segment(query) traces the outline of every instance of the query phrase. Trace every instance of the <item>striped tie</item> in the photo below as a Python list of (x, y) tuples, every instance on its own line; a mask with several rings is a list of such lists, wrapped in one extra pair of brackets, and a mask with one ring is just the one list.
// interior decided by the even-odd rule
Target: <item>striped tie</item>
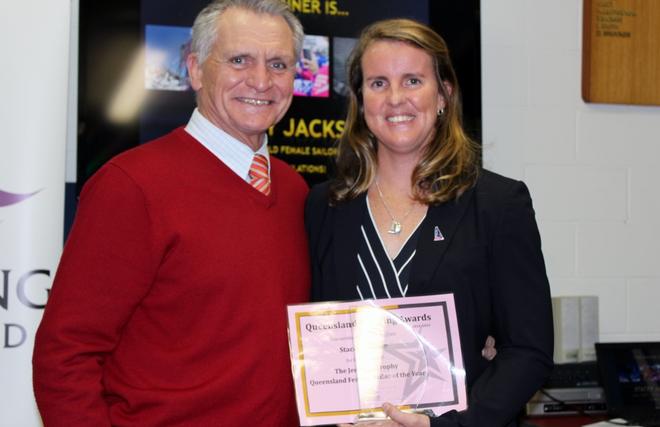
[(264, 155), (260, 154), (255, 154), (249, 172), (250, 184), (256, 189), (266, 195), (270, 195), (270, 180), (268, 172), (268, 161)]

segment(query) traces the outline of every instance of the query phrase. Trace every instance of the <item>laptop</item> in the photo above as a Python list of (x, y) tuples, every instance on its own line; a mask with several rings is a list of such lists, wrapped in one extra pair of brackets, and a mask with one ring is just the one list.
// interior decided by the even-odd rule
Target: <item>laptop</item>
[(604, 391), (609, 417), (626, 419), (630, 425), (649, 426), (653, 427), (660, 426), (660, 342), (637, 342), (633, 343), (595, 343), (601, 385)]

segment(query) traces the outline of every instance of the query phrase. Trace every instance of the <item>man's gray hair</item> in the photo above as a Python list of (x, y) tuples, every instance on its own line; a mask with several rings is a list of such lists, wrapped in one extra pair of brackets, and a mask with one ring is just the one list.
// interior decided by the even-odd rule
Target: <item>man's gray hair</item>
[(300, 54), (304, 37), (303, 27), (298, 19), (291, 11), (286, 3), (282, 0), (214, 0), (201, 11), (196, 18), (192, 30), (192, 35), (191, 52), (197, 55), (198, 64), (203, 64), (212, 50), (217, 38), (218, 30), (218, 19), (223, 12), (232, 7), (240, 8), (260, 14), (266, 14), (274, 16), (281, 16), (286, 22), (292, 31), (296, 58)]

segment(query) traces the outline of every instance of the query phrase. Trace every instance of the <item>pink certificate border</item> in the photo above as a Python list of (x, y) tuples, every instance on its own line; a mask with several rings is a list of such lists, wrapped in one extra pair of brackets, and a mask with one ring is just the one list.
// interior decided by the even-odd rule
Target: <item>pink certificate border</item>
[[(380, 410), (382, 408), (367, 408), (338, 411), (312, 412), (310, 408), (305, 367), (304, 350), (300, 318), (312, 316), (322, 316), (354, 313), (360, 307), (374, 304), (386, 310), (404, 310), (408, 308), (433, 307), (438, 306), (443, 307), (445, 331), (450, 362), (453, 371), (452, 380), (452, 390), (453, 400), (421, 403), (414, 406), (420, 409), (430, 409), (444, 407), (451, 409), (462, 410), (467, 407), (465, 381), (462, 355), (453, 294), (437, 295), (360, 301), (321, 303), (288, 306), (289, 336), (294, 380), (302, 426), (326, 423), (349, 422), (353, 420), (351, 416)], [(399, 409), (410, 409), (411, 405), (399, 405)], [(291, 334), (291, 325), (295, 325), (295, 334)], [(296, 362), (298, 364), (300, 372), (296, 373)], [(463, 381), (458, 380), (463, 377)]]

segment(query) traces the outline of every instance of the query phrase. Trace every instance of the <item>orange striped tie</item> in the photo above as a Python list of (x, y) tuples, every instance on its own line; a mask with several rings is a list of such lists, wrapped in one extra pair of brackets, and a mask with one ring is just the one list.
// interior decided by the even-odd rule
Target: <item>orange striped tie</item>
[(256, 189), (266, 195), (270, 195), (270, 180), (268, 172), (268, 161), (264, 155), (260, 154), (255, 154), (249, 172), (250, 184)]

